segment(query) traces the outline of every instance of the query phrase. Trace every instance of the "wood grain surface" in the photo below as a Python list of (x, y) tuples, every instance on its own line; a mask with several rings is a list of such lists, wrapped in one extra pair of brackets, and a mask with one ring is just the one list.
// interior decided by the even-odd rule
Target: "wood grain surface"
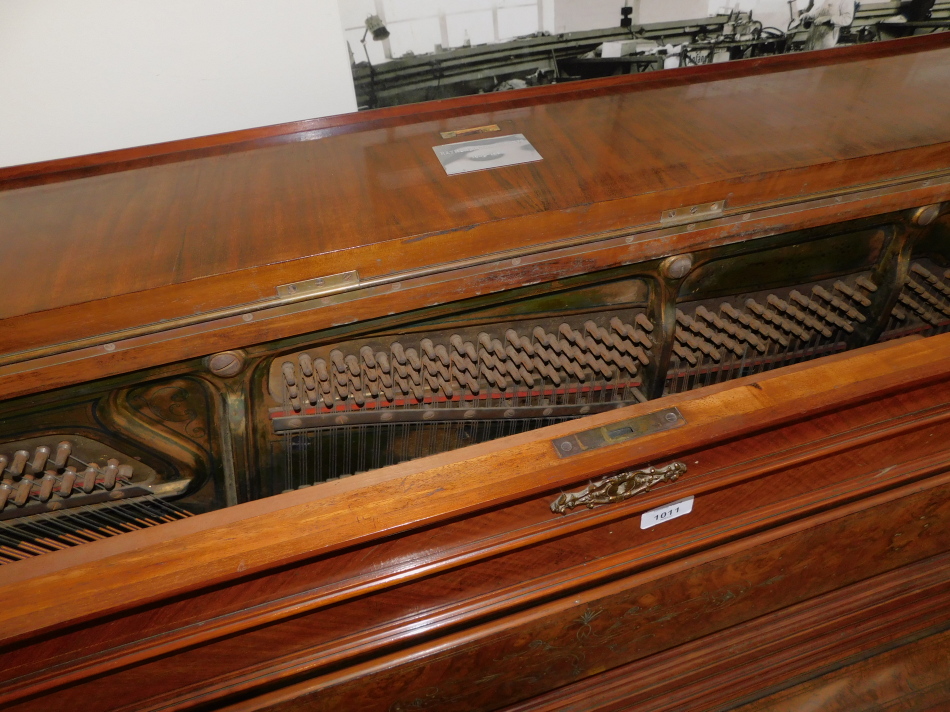
[[(279, 283), (270, 276), (247, 280), (240, 272), (307, 259), (303, 267), (278, 269), (281, 280), (291, 281), (356, 269), (366, 278), (598, 231), (595, 206), (622, 207), (631, 225), (654, 222), (662, 209), (725, 198), (737, 209), (769, 200), (789, 199), (947, 167), (950, 100), (942, 90), (950, 72), (948, 41), (937, 35), (917, 44), (913, 54), (897, 42), (875, 44), (847, 55), (810, 58), (809, 67), (777, 60), (776, 69), (761, 76), (731, 69), (668, 78), (647, 83), (614, 82), (586, 92), (568, 87), (555, 103), (545, 94), (532, 103), (474, 105), (429, 112), (380, 128), (370, 113), (340, 133), (302, 132), (275, 145), (238, 142), (231, 150), (117, 172), (86, 170), (81, 178), (24, 187), (0, 185), (0, 260), (24, 274), (44, 275), (43, 289), (24, 289), (13, 279), (0, 287), (0, 319), (94, 301), (110, 328), (120, 321), (109, 315), (108, 299), (178, 284), (190, 286), (134, 316), (140, 324), (268, 298)], [(545, 159), (535, 163), (447, 178), (432, 151), (441, 131), (462, 124), (498, 123), (506, 133), (525, 133)], [(88, 333), (96, 333), (98, 315), (83, 326)], [(202, 280), (228, 274), (233, 276), (202, 287)], [(79, 332), (66, 322), (58, 338)]]
[(345, 709), (362, 712), (432, 708), (455, 712), (485, 712), (618, 665), (640, 659), (862, 579), (912, 561), (913, 553), (934, 552), (948, 545), (941, 535), (921, 527), (945, 518), (950, 507), (947, 475), (930, 482), (863, 501), (816, 519), (796, 534), (781, 537), (781, 527), (767, 537), (749, 537), (717, 552), (721, 556), (696, 558), (653, 569), (648, 579), (623, 579), (541, 606), (347, 669), (306, 680), (224, 708), (230, 712), (261, 710), (289, 712)]
[[(881, 710), (874, 703), (890, 702), (886, 690), (873, 690), (882, 678), (863, 674), (890, 666), (890, 672), (906, 675), (902, 692), (912, 698), (912, 689), (926, 676), (936, 673), (945, 680), (947, 670), (931, 655), (947, 645), (946, 627), (950, 624), (950, 588), (947, 584), (948, 554), (923, 560), (769, 614), (628, 665), (624, 665), (557, 690), (505, 708), (503, 712), (618, 712), (635, 709), (639, 712), (707, 712), (785, 710)], [(848, 707), (857, 701), (851, 692), (863, 692), (875, 702), (866, 707)], [(937, 665), (926, 671), (914, 659), (930, 656)], [(842, 708), (835, 706), (836, 693), (841, 693)], [(825, 694), (808, 695), (817, 688)], [(787, 701), (799, 705), (786, 707)]]
[[(648, 403), (275, 497), (5, 566), (0, 594), (0, 705), (25, 712), (47, 709), (49, 702), (100, 710), (188, 709), (254, 698), (247, 709), (414, 709), (425, 702), (448, 709), (492, 709), (663, 651), (949, 550), (950, 459), (945, 444), (950, 434), (950, 338), (950, 334), (863, 349), (668, 398), (661, 406), (679, 408), (686, 426), (563, 459), (557, 456), (550, 439), (657, 409)], [(686, 476), (625, 502), (560, 516), (549, 509), (560, 490), (579, 489), (597, 475), (677, 459), (689, 464)], [(698, 498), (693, 514), (647, 530), (639, 528), (639, 513), (687, 495)], [(944, 604), (905, 596), (908, 628)], [(620, 613), (636, 609), (635, 626), (616, 625)], [(50, 605), (50, 591), (70, 593)], [(671, 616), (690, 625), (670, 625)]]
[[(68, 552), (58, 552), (4, 567), (4, 585), (0, 591), (0, 639), (9, 640), (240, 577), (316, 555), (367, 542), (582, 481), (621, 468), (661, 460), (696, 442), (712, 442), (843, 407), (872, 397), (942, 382), (950, 373), (950, 334), (863, 350), (853, 355), (830, 357), (812, 365), (802, 364), (667, 399), (664, 407), (677, 406), (687, 420), (688, 426), (639, 439), (632, 445), (611, 445), (563, 461), (555, 455), (549, 439), (658, 409), (648, 403), (387, 468), (363, 475), (218, 511), (195, 518), (88, 544)], [(43, 591), (68, 588), (73, 594), (51, 609), (45, 602)]]
[(736, 712), (797, 712), (804, 709), (819, 709), (825, 712), (867, 712), (885, 710), (890, 712), (940, 710), (950, 708), (950, 631), (944, 631), (846, 667), (747, 705), (736, 708)]

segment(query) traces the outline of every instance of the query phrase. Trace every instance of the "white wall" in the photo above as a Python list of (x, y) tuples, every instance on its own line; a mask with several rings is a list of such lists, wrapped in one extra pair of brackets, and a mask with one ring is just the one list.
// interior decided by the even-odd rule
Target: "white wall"
[[(557, 33), (601, 29), (619, 27), (621, 18), (620, 9), (625, 3), (621, 0), (554, 0), (554, 26), (553, 31)], [(638, 12), (636, 8), (640, 0), (630, 0), (629, 5), (634, 8), (632, 16), (633, 23), (637, 23)]]
[[(463, 47), (466, 41), (473, 45), (497, 42), (535, 33), (542, 29), (542, 17), (546, 3), (542, 0), (338, 0), (344, 34), (356, 62), (366, 62), (367, 53), (371, 62), (376, 65), (411, 54), (425, 54), (434, 52), (438, 44), (444, 49)], [(364, 47), (361, 41), (365, 32), (365, 18), (375, 14), (381, 18), (391, 33), (386, 41), (374, 41), (368, 35)]]
[(644, 24), (680, 20), (685, 20), (701, 18), (708, 16), (708, 0), (640, 0), (639, 7), (639, 23)]
[(355, 111), (356, 105), (348, 56), (342, 34), (337, 0), (0, 0), (0, 167)]
[(621, 17), (621, 9), (625, 4), (632, 8), (631, 18), (634, 24), (640, 24), (707, 17), (709, 11), (710, 0), (554, 0), (554, 31), (558, 33), (619, 27)]

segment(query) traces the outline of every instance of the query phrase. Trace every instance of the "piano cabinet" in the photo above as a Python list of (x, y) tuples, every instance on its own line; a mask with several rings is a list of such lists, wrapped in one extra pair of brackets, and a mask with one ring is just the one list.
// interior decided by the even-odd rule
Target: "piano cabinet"
[[(937, 704), (950, 697), (944, 677), (926, 669), (945, 649), (950, 617), (950, 459), (950, 159), (945, 86), (950, 74), (948, 39), (936, 35), (867, 46), (435, 103), (0, 170), (0, 258), (50, 275), (47, 290), (0, 287), (0, 704), (11, 710), (615, 710), (786, 709), (802, 696), (849, 688), (841, 709), (879, 694), (898, 704)], [(447, 130), (490, 125), (533, 141), (541, 162), (446, 177), (432, 151)], [(658, 136), (649, 129), (652, 115), (680, 115), (690, 105), (706, 107)], [(868, 79), (846, 105), (828, 104), (823, 86), (847, 87)], [(739, 133), (725, 119), (744, 107), (762, 116)], [(902, 683), (870, 692), (864, 681), (883, 670)], [(115, 279), (74, 279), (110, 258)]]
[[(736, 703), (800, 675), (813, 675), (838, 662), (942, 629), (950, 622), (947, 575), (950, 476), (945, 443), (950, 420), (950, 334), (861, 349), (635, 405), (75, 547), (78, 556), (46, 554), (5, 567), (4, 698), (9, 710), (81, 707), (85, 709), (495, 709), (534, 697), (619, 667), (636, 681), (626, 691), (657, 709), (675, 709), (681, 695)], [(643, 523), (643, 514), (692, 497), (692, 512), (658, 524)], [(639, 479), (639, 488), (614, 487), (615, 501), (583, 501), (583, 491), (604, 491), (602, 478), (620, 478)], [(581, 501), (560, 515), (553, 508), (564, 492), (581, 493)], [(593, 444), (565, 457), (560, 443)]]

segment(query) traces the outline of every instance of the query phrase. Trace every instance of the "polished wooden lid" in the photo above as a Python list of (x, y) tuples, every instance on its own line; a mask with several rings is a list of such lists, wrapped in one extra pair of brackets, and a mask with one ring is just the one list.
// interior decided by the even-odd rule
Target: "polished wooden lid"
[[(158, 323), (170, 323), (237, 306), (274, 301), (280, 285), (355, 270), (363, 281), (471, 258), (659, 223), (662, 211), (722, 199), (733, 212), (950, 169), (950, 34), (812, 52), (402, 107), (0, 170), (0, 262), (7, 277), (0, 282), (0, 357), (8, 364), (48, 347)], [(443, 139), (439, 132), (497, 123), (501, 134), (523, 133), (544, 158), (538, 162), (447, 177), (432, 147), (478, 137)]]

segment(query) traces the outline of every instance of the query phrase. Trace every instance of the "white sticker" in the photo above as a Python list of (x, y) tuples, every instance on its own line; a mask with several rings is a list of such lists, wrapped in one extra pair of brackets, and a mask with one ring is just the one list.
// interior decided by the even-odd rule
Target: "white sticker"
[(516, 134), (466, 141), (432, 147), (446, 172), (449, 176), (481, 170), (502, 167), (543, 160), (542, 157), (522, 134)]
[(658, 508), (652, 509), (642, 514), (640, 525), (641, 529), (646, 529), (656, 525), (685, 515), (691, 512), (694, 500), (693, 495)]

